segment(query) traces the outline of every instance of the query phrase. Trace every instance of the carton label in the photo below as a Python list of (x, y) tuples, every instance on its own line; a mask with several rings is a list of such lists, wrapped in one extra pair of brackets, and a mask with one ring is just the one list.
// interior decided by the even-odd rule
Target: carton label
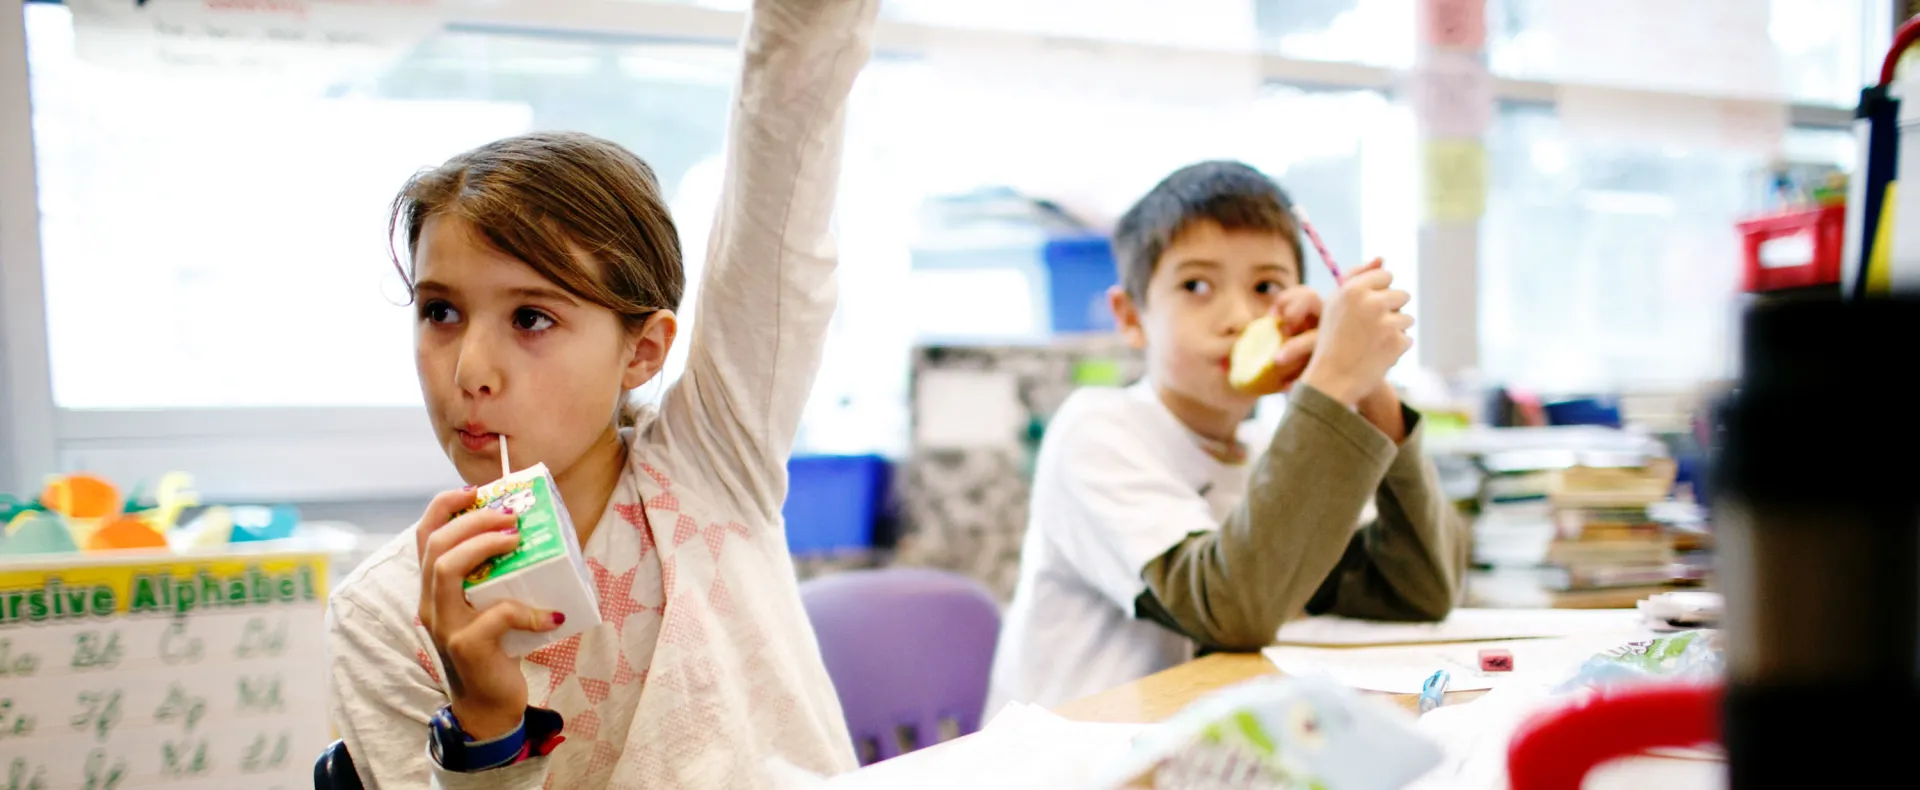
[(520, 543), (516, 550), (492, 558), (478, 566), (465, 578), (464, 587), (470, 589), (486, 582), (556, 558), (566, 558), (567, 552), (561, 523), (556, 513), (554, 495), (545, 474), (516, 479), (508, 478), (479, 488), (476, 492), (476, 506), (468, 511), (486, 508), (511, 511), (517, 515)]

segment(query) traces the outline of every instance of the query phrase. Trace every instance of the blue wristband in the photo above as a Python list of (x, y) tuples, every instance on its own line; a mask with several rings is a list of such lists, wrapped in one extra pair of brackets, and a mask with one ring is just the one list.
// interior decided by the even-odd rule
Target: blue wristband
[(508, 733), (483, 741), (475, 740), (460, 727), (449, 706), (443, 706), (431, 720), (431, 743), (434, 760), (447, 770), (464, 773), (478, 772), (506, 766), (520, 760), (526, 744), (526, 724), (525, 717)]

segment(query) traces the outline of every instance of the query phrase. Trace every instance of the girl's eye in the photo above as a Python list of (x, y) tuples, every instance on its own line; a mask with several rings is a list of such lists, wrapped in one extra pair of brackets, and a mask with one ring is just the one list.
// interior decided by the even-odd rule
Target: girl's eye
[(521, 308), (514, 313), (513, 324), (515, 328), (525, 332), (536, 333), (543, 331), (552, 327), (555, 322), (551, 317), (540, 311), (529, 308)]
[(1286, 289), (1287, 286), (1283, 283), (1273, 280), (1267, 280), (1259, 283), (1256, 287), (1256, 292), (1262, 295), (1266, 295), (1270, 296), (1277, 295)]
[(1205, 280), (1191, 279), (1181, 283), (1181, 288), (1191, 293), (1198, 295), (1206, 295), (1210, 293), (1212, 289), (1211, 284)]
[(444, 301), (434, 300), (420, 306), (419, 315), (421, 319), (436, 324), (444, 324), (456, 322), (460, 317), (459, 312), (451, 305)]

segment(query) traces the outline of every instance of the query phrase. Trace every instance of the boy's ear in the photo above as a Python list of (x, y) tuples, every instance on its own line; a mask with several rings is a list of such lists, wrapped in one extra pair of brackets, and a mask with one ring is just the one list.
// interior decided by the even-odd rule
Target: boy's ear
[(1146, 337), (1141, 322), (1140, 308), (1122, 286), (1114, 285), (1108, 289), (1107, 295), (1110, 307), (1116, 319), (1116, 328), (1131, 348), (1144, 349), (1146, 345)]
[(635, 389), (653, 378), (663, 368), (677, 332), (677, 318), (671, 310), (661, 309), (649, 316), (638, 332), (631, 337), (633, 347), (625, 362), (622, 372), (622, 389)]

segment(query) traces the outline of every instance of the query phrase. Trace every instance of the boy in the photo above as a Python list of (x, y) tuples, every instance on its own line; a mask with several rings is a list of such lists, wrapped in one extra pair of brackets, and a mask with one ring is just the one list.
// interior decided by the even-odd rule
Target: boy
[[(1197, 651), (1256, 650), (1270, 643), (1282, 623), (1305, 612), (1400, 620), (1438, 620), (1451, 610), (1466, 560), (1467, 537), (1422, 453), (1418, 415), (1401, 405), (1384, 374), (1409, 347), (1408, 293), (1390, 288), (1391, 276), (1376, 263), (1353, 271), (1328, 305), (1303, 284), (1299, 234), (1287, 197), (1274, 182), (1244, 163), (1207, 162), (1180, 169), (1155, 186), (1118, 223), (1113, 244), (1122, 283), (1109, 294), (1120, 332), (1146, 355), (1147, 376), (1127, 389), (1086, 388), (1071, 395), (1049, 424), (1038, 456), (1020, 579), (1000, 637), (987, 716), (1011, 700), (1050, 706), (1122, 684), (1191, 659)], [(1291, 392), (1285, 417), (1271, 438), (1255, 436), (1249, 419), (1259, 398), (1231, 389), (1227, 381), (1229, 349), (1248, 322), (1271, 311), (1281, 316), (1288, 339), (1276, 359)], [(1360, 524), (1370, 500), (1378, 518)]]

